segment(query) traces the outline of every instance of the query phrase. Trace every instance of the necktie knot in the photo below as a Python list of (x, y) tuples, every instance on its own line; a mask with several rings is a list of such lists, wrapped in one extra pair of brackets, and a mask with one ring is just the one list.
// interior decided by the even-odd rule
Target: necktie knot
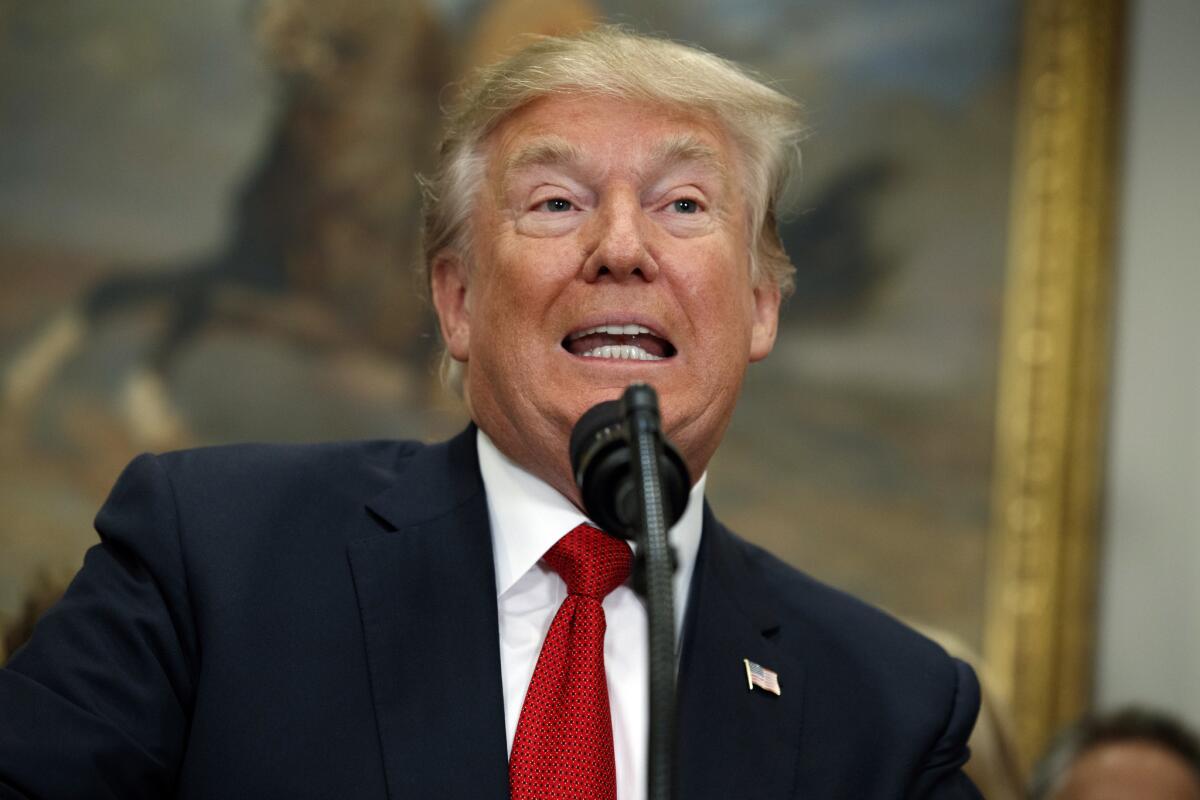
[(632, 553), (627, 543), (587, 524), (581, 524), (572, 530), (550, 549), (543, 559), (566, 583), (569, 594), (590, 597), (600, 601), (614, 589), (626, 581), (630, 574), (632, 563)]

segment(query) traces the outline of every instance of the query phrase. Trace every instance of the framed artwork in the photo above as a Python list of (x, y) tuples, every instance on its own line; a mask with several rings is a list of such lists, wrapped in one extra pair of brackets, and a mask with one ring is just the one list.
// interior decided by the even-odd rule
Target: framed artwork
[(0, 303), (0, 482), (0, 616), (15, 621), (42, 585), (50, 595), (93, 541), (90, 519), (121, 468), (136, 452), (248, 439), (300, 441), (352, 437), (440, 438), (457, 431), (466, 416), (435, 375), (438, 342), (416, 265), (419, 192), (412, 175), (429, 166), (442, 103), (458, 78), (511, 45), (518, 33), (570, 31), (603, 20), (684, 40), (750, 65), (804, 105), (810, 134), (783, 239), (799, 271), (774, 354), (749, 372), (741, 404), (709, 475), (709, 499), (728, 525), (802, 569), (979, 652), (992, 685), (1010, 708), (1026, 759), (1088, 703), (1095, 546), (1106, 378), (1115, 93), (1122, 12), (1120, 0), (989, 0), (965, 5), (934, 0), (662, 1), (648, 10), (632, 0), (350, 0), (233, 0), (184, 6), (141, 0), (0, 6), (0, 268), (8, 286)]

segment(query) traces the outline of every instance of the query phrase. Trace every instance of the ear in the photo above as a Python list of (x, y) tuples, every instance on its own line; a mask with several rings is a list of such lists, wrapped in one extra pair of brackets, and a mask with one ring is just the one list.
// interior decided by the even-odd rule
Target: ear
[(460, 362), (468, 361), (470, 329), (470, 313), (467, 295), (468, 286), (466, 266), (460, 256), (453, 251), (447, 250), (436, 255), (430, 268), (431, 289), (432, 299), (438, 316), (442, 338), (451, 357)]
[(753, 290), (753, 322), (750, 351), (750, 361), (754, 362), (764, 359), (771, 352), (776, 338), (781, 295), (779, 287), (771, 281), (764, 281)]

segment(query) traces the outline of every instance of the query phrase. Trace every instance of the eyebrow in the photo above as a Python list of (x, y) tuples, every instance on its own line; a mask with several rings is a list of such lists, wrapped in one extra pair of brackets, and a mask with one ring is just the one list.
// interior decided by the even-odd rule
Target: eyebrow
[(724, 176), (727, 171), (727, 166), (716, 149), (694, 134), (685, 133), (675, 135), (656, 144), (651, 151), (651, 162), (661, 170), (689, 162), (714, 170)]
[(558, 136), (547, 136), (529, 143), (510, 155), (504, 162), (503, 173), (505, 184), (514, 172), (534, 166), (558, 166), (579, 163), (584, 160), (583, 150)]
[[(727, 166), (717, 150), (695, 134), (681, 133), (672, 136), (655, 144), (651, 150), (649, 162), (655, 172), (663, 172), (680, 164), (691, 163), (718, 173), (723, 180), (728, 178)], [(582, 164), (586, 159), (584, 151), (579, 147), (558, 136), (545, 136), (528, 143), (506, 158), (502, 170), (502, 185), (507, 186), (516, 172), (533, 167), (551, 167)]]

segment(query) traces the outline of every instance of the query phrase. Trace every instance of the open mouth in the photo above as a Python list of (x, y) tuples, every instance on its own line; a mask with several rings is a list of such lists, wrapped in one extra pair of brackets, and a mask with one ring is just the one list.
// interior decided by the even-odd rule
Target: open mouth
[(593, 358), (640, 361), (658, 361), (674, 356), (676, 351), (672, 343), (644, 326), (631, 323), (621, 324), (617, 323), (591, 327), (571, 333), (563, 340), (562, 345), (568, 352), (578, 356)]

